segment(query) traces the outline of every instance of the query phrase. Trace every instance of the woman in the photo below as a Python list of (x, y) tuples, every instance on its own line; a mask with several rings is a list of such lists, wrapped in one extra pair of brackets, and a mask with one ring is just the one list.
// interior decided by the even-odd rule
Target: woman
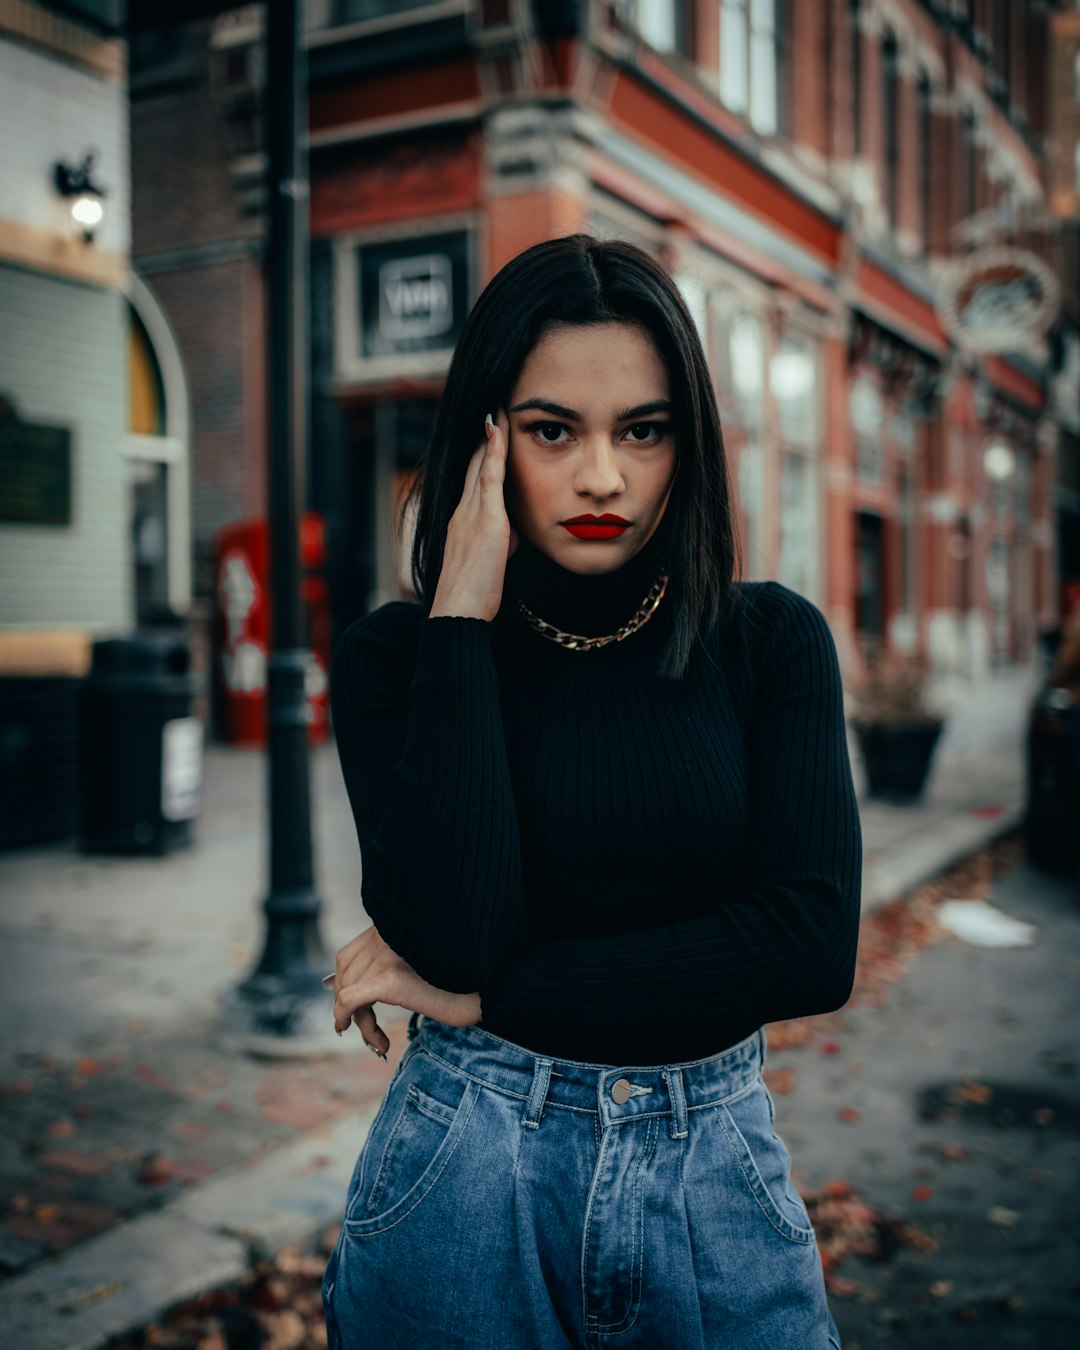
[(800, 1350), (838, 1345), (813, 1235), (762, 1079), (764, 1022), (839, 1008), (851, 993), (858, 925), (861, 839), (845, 739), (840, 676), (830, 631), (816, 607), (777, 583), (736, 583), (731, 499), (716, 406), (695, 325), (667, 275), (638, 248), (573, 235), (534, 247), (507, 264), (475, 303), (455, 351), (419, 490), (413, 565), (420, 604), (390, 603), (348, 628), (335, 653), (331, 690), (338, 746), (361, 843), (364, 904), (375, 924), (338, 953), (333, 1014), (339, 1032), (354, 1023), (378, 1054), (390, 1048), (372, 1008), (378, 1001), (413, 1009), (409, 1042), (358, 1161), (323, 1290), (331, 1347), (663, 1347)]

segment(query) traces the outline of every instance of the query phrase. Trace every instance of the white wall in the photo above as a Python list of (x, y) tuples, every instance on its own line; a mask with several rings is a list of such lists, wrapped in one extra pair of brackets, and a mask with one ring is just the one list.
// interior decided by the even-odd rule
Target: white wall
[(126, 463), (122, 451), (126, 429), (126, 299), (120, 294), (0, 265), (0, 396), (11, 399), (21, 420), (67, 426), (72, 430), (72, 525), (64, 526), (0, 524), (0, 625), (71, 627), (126, 631), (132, 624), (133, 607)]
[[(0, 260), (0, 397), (11, 401), (21, 420), (71, 428), (73, 515), (70, 527), (0, 523), (0, 627), (75, 627), (107, 632), (130, 629), (133, 617), (133, 584), (129, 540), (129, 490), (123, 449), (127, 419), (127, 301), (121, 289), (81, 283), (50, 274), (44, 251), (39, 271)], [(126, 256), (130, 243), (127, 93), (124, 84), (95, 75), (60, 57), (0, 36), (0, 225), (35, 231), (35, 238), (71, 234), (65, 206), (52, 185), (52, 166), (58, 159), (76, 163), (87, 150), (97, 152), (95, 177), (108, 192), (106, 222), (93, 247)]]
[(106, 219), (97, 240), (99, 248), (127, 254), (130, 250), (130, 178), (126, 87), (88, 72), (58, 58), (0, 36), (0, 212), (0, 218), (42, 230), (68, 233), (67, 209), (53, 187), (52, 166), (60, 160), (75, 165), (87, 152), (95, 152), (95, 180), (106, 192)]

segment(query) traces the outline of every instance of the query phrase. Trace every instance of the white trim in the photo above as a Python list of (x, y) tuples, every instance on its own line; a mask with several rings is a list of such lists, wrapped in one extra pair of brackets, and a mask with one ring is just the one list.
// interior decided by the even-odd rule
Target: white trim
[(191, 455), (191, 424), (189, 387), (179, 344), (165, 311), (145, 280), (132, 270), (125, 289), (128, 299), (145, 329), (157, 360), (163, 386), (166, 425), (164, 437), (127, 436), (123, 448), (125, 456), (167, 463), (167, 593), (170, 609), (179, 614), (187, 614), (191, 605), (192, 569), (191, 565), (192, 543), (190, 461)]
[(160, 463), (173, 464), (186, 456), (186, 448), (180, 440), (171, 437), (146, 435), (128, 433), (121, 446), (121, 453), (127, 458)]
[(309, 148), (320, 148), (382, 137), (392, 134), (428, 128), (436, 124), (440, 128), (451, 124), (479, 121), (484, 110), (482, 100), (428, 107), (412, 112), (390, 114), (358, 122), (343, 123), (307, 134), (306, 143)]
[(372, 36), (384, 31), (415, 26), (460, 14), (468, 15), (473, 7), (472, 0), (443, 0), (404, 10), (396, 7), (389, 14), (346, 24), (333, 24), (321, 30), (308, 31), (302, 41), (308, 49), (322, 47)]

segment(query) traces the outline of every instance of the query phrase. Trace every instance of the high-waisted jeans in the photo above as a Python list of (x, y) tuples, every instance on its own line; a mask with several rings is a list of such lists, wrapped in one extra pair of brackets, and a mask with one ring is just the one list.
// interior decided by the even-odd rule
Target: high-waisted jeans
[(831, 1350), (841, 1343), (827, 1304), (820, 1258), (807, 1212), (790, 1179), (790, 1156), (773, 1127), (773, 1103), (761, 1077), (766, 1047), (764, 1030), (707, 1060), (647, 1067), (586, 1064), (540, 1057), (477, 1027), (461, 1029), (414, 1017), (407, 1046), (356, 1164), (340, 1236), (328, 1263), (322, 1291), (331, 1350), (596, 1350)]

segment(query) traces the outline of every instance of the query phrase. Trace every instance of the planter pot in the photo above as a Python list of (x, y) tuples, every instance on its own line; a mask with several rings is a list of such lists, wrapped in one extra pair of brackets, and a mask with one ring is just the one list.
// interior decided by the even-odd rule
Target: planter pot
[(936, 745), (944, 726), (944, 718), (936, 721), (906, 724), (874, 723), (854, 723), (866, 773), (868, 790), (871, 796), (900, 801), (915, 801), (922, 795), (928, 777)]

